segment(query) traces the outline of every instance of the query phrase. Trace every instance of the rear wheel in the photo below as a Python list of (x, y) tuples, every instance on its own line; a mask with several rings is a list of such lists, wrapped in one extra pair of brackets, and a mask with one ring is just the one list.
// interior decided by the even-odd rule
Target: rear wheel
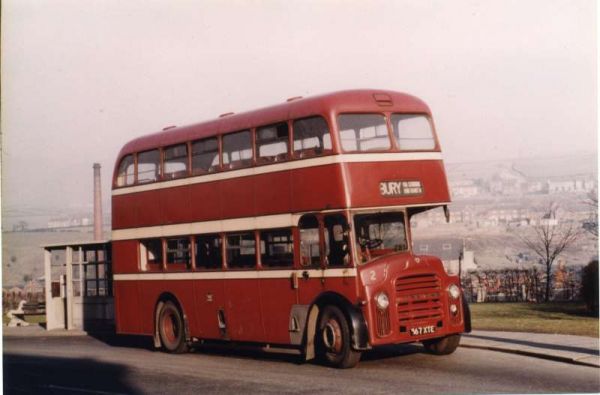
[(360, 359), (361, 353), (352, 349), (351, 346), (350, 332), (347, 320), (341, 310), (337, 306), (329, 305), (324, 307), (321, 313), (317, 330), (316, 335), (315, 343), (317, 347), (317, 355), (321, 361), (331, 366), (341, 368), (351, 368), (357, 365)]
[(454, 352), (458, 346), (460, 341), (460, 335), (456, 334), (457, 335), (452, 335), (441, 338), (426, 340), (422, 342), (426, 349), (431, 353), (437, 355), (446, 355), (450, 354)]
[(184, 322), (181, 313), (176, 305), (170, 301), (165, 302), (160, 311), (158, 317), (158, 327), (160, 339), (164, 350), (171, 353), (183, 353), (188, 351), (188, 345), (185, 338)]

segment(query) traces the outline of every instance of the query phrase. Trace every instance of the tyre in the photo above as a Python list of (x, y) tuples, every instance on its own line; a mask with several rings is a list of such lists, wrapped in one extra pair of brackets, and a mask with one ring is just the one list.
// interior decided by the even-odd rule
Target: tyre
[(456, 334), (441, 338), (426, 340), (422, 342), (427, 351), (433, 354), (438, 355), (448, 355), (454, 352), (457, 348), (459, 344), (460, 340), (460, 335)]
[(158, 316), (158, 327), (161, 344), (164, 350), (170, 353), (183, 353), (188, 351), (188, 345), (186, 341), (183, 317), (178, 307), (172, 301), (166, 301), (162, 307)]
[(340, 309), (337, 306), (329, 305), (324, 307), (320, 315), (315, 340), (317, 355), (320, 361), (330, 366), (340, 368), (351, 368), (357, 365), (360, 359), (361, 353), (352, 349), (350, 333), (348, 322)]

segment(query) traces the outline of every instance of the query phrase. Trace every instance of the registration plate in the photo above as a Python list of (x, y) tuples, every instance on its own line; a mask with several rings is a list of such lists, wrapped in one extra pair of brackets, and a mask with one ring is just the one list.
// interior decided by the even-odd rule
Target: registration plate
[(417, 336), (431, 334), (435, 333), (436, 328), (433, 324), (428, 326), (422, 326), (410, 328), (410, 334), (413, 336)]

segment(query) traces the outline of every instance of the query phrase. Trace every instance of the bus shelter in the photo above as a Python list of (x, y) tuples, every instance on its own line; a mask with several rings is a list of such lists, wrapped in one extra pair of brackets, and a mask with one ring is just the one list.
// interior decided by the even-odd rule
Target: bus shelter
[(109, 329), (114, 326), (114, 304), (112, 288), (111, 251), (111, 244), (109, 240), (88, 242), (79, 242), (43, 245), (44, 255), (46, 318), (46, 330), (65, 329), (70, 330), (75, 329), (89, 331)]

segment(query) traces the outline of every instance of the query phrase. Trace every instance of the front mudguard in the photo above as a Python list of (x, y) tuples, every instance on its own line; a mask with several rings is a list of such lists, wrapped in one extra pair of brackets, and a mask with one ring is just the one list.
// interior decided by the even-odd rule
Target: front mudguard
[(358, 351), (362, 351), (370, 349), (369, 342), (369, 335), (367, 325), (361, 310), (354, 306), (347, 304), (345, 310), (346, 314), (348, 315), (350, 326), (352, 341), (351, 345), (353, 349)]

